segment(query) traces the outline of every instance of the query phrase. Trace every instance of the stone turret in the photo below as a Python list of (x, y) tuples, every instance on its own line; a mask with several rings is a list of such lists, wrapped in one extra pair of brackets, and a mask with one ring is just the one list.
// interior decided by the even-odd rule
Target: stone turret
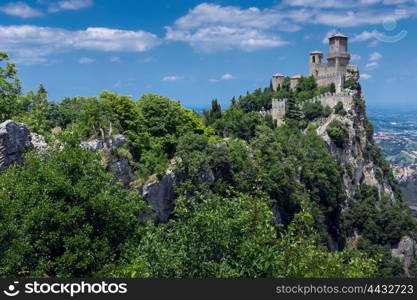
[(323, 63), (323, 52), (321, 51), (316, 50), (309, 53), (309, 75), (317, 76), (318, 76), (318, 69)]
[(295, 89), (299, 80), (302, 78), (302, 75), (298, 74), (296, 75), (291, 77), (290, 81), (290, 85), (291, 89)]
[(284, 75), (277, 73), (272, 76), (272, 87), (274, 91), (277, 91), (280, 86), (281, 86), (282, 82), (285, 77)]

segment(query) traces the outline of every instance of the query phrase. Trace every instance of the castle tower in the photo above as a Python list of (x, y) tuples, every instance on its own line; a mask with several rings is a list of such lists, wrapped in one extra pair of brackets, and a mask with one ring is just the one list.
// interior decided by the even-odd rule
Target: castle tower
[(323, 52), (321, 51), (313, 51), (309, 53), (309, 73), (310, 77), (312, 75), (315, 77), (317, 77), (319, 73), (319, 69), (320, 67), (323, 63)]
[(282, 82), (285, 77), (284, 75), (277, 73), (272, 76), (272, 87), (274, 91), (277, 91), (280, 86), (281, 86)]
[(329, 53), (327, 58), (328, 66), (330, 67), (334, 67), (336, 72), (345, 72), (346, 68), (349, 63), (351, 57), (348, 51), (348, 37), (342, 34), (338, 33), (329, 37)]
[(295, 89), (297, 85), (299, 80), (301, 79), (302, 75), (298, 74), (296, 75), (291, 77), (290, 80), (290, 87), (293, 91)]

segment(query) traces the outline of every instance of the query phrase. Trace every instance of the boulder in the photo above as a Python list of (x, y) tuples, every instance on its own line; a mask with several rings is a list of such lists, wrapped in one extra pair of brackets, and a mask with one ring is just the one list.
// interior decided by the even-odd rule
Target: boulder
[(32, 146), (31, 135), (26, 125), (21, 123), (16, 122), (11, 120), (8, 120), (1, 124), (0, 125), (0, 169), (3, 169), (13, 162), (22, 162), (22, 155), (25, 149)]

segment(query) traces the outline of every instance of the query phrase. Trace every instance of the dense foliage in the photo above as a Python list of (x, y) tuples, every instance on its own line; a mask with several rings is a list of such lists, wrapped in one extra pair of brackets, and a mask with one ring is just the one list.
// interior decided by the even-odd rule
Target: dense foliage
[[(313, 77), (301, 78), (294, 90), (290, 88), (290, 80), (286, 77), (277, 92), (268, 87), (232, 100), (232, 105), (224, 111), (216, 99), (201, 116), (164, 96), (149, 94), (136, 99), (105, 90), (96, 97), (65, 98), (61, 103), (49, 102), (47, 90), (41, 85), (38, 91), (22, 94), (14, 65), (10, 63), (0, 70), (0, 122), (12, 118), (27, 124), (32, 131), (44, 134), (51, 147), (46, 153), (28, 152), (22, 165), (11, 166), (0, 174), (0, 276), (66, 277), (72, 276), (189, 277), (358, 277), (402, 275), (398, 262), (391, 259), (386, 251), (404, 234), (413, 234), (415, 226), (403, 206), (380, 200), (372, 188), (364, 187), (343, 212), (347, 200), (342, 178), (343, 170), (309, 122), (330, 116), (331, 109), (315, 102), (305, 102), (313, 97), (334, 90), (334, 86), (318, 88)], [(175, 187), (175, 207), (169, 222), (154, 224), (149, 218), (149, 209), (138, 191), (147, 182), (160, 178), (168, 166), (181, 176)], [(127, 145), (110, 154), (128, 159), (135, 177), (129, 186), (123, 187), (112, 174), (105, 172), (102, 156), (79, 148), (79, 141), (112, 136), (119, 133), (126, 137)], [(287, 99), (286, 124), (278, 127), (272, 119), (259, 113), (262, 108), (270, 109), (272, 98)], [(328, 134), (339, 147), (345, 146), (348, 140), (346, 128), (334, 121), (329, 125)], [(348, 239), (358, 231), (363, 238), (353, 247), (348, 246)], [(383, 163), (380, 153), (372, 148), (367, 154)], [(0, 53), (0, 63), (7, 60), (7, 55)], [(343, 114), (343, 108), (337, 107), (336, 113)], [(364, 104), (358, 98), (357, 105)]]
[(104, 172), (103, 168), (95, 161), (96, 155), (77, 146), (66, 145), (62, 150), (51, 150), (46, 156), (31, 152), (25, 158), (25, 165), (18, 167), (10, 167), (0, 174), (0, 220), (1, 224), (0, 237), (1, 244), (0, 261), (0, 276), (13, 277), (21, 276), (30, 277), (40, 277), (47, 276), (60, 277), (91, 276), (100, 271), (107, 265), (115, 264), (126, 250), (127, 246), (138, 238), (138, 229), (141, 222), (138, 215), (144, 211), (145, 205), (138, 192), (124, 190), (121, 185), (114, 185), (112, 176)]

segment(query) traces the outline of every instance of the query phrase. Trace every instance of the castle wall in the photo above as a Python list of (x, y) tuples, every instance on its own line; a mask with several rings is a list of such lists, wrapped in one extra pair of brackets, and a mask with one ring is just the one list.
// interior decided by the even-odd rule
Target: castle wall
[(350, 93), (346, 92), (338, 93), (329, 93), (331, 92), (318, 96), (311, 99), (305, 101), (308, 102), (320, 102), (322, 106), (329, 106), (330, 108), (334, 108), (337, 104), (338, 102), (342, 102), (345, 109), (347, 110), (352, 106), (353, 102), (353, 97)]
[(270, 113), (271, 113), (273, 120), (276, 120), (278, 125), (278, 126), (284, 123), (284, 118), (286, 111), (286, 107), (287, 99), (283, 99), (277, 100), (278, 99), (273, 99), (272, 102), (272, 108)]
[[(329, 106), (330, 108), (334, 108), (338, 102), (342, 102), (343, 106), (345, 110), (349, 110), (353, 103), (353, 96), (349, 92), (333, 93), (329, 92), (305, 101), (306, 102), (320, 102), (322, 106)], [(270, 114), (275, 121), (276, 121), (278, 126), (284, 123), (284, 118), (286, 111), (287, 99), (272, 99), (272, 109), (269, 111), (261, 111), (260, 113), (264, 115)]]

